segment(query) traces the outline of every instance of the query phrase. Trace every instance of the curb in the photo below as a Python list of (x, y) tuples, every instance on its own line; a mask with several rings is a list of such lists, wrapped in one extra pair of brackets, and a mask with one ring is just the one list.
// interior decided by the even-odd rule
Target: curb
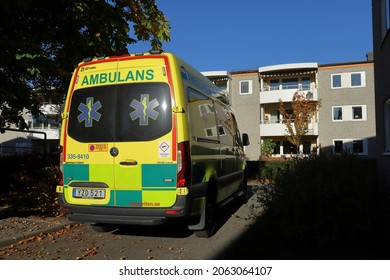
[(13, 237), (8, 238), (1, 240), (0, 241), (0, 248), (6, 247), (16, 243), (22, 240), (42, 234), (46, 234), (60, 230), (65, 228), (67, 225), (72, 224), (77, 224), (72, 222), (68, 222), (58, 225), (57, 225), (43, 229), (34, 231), (24, 234), (20, 234)]

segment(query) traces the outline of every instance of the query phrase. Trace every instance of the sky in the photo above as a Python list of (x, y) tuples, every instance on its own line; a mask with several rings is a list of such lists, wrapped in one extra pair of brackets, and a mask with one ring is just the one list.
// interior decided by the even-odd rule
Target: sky
[[(156, 0), (157, 6), (165, 15), (171, 25), (171, 42), (163, 42), (163, 50), (167, 52), (173, 52), (200, 71), (228, 71), (255, 70), (259, 67), (281, 64), (309, 62), (326, 63), (348, 62), (366, 60), (366, 53), (373, 51), (372, 40), (371, 0), (235, 0)], [(130, 53), (145, 52), (150, 49), (150, 42), (140, 42), (129, 46)]]

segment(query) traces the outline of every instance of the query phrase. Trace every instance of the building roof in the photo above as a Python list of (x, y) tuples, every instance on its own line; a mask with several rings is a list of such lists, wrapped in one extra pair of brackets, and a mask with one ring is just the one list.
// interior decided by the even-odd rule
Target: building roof
[(267, 66), (258, 68), (259, 73), (267, 72), (282, 71), (287, 72), (285, 71), (296, 70), (310, 69), (314, 69), (318, 68), (318, 63), (312, 62), (308, 63), (297, 63), (283, 64)]
[(363, 60), (359, 61), (345, 62), (337, 62), (333, 63), (319, 64), (318, 67), (326, 67), (337, 66), (350, 65), (363, 64), (370, 63), (374, 63), (374, 61), (372, 60)]

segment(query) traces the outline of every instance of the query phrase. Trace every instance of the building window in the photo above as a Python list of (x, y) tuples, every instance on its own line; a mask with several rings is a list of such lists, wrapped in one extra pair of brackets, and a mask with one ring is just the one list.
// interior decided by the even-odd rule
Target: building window
[(270, 90), (279, 90), (279, 84), (280, 86), (279, 79), (271, 79), (270, 82)]
[(250, 80), (246, 80), (244, 81), (240, 81), (240, 94), (244, 94), (242, 95), (248, 94), (252, 94), (252, 81)]
[(330, 77), (332, 77), (332, 88), (341, 88), (341, 75), (339, 74), (334, 74)]
[(310, 77), (303, 77), (301, 82), (302, 86), (302, 90), (310, 90), (311, 87), (310, 86), (311, 81)]
[(279, 155), (280, 153), (280, 141), (274, 141), (275, 145), (273, 150), (273, 154), (275, 155)]
[(284, 78), (286, 79), (282, 79), (282, 89), (298, 89), (298, 78)]
[(227, 81), (223, 80), (224, 81), (220, 81), (216, 80), (215, 82), (214, 80), (214, 84), (219, 88), (224, 91), (228, 91), (228, 85)]
[(297, 154), (297, 146), (293, 145), (291, 142), (287, 141), (283, 141), (283, 154)]
[(334, 140), (334, 152), (335, 154), (339, 154), (343, 152), (343, 141), (341, 140)]
[(354, 72), (352, 74), (351, 72), (347, 73), (331, 74), (332, 84), (331, 83), (332, 89), (348, 88), (365, 87), (365, 72)]
[(304, 142), (303, 143), (303, 154), (307, 155), (311, 153), (311, 143), (306, 141)]
[(365, 105), (345, 105), (341, 106), (336, 106), (332, 107), (333, 121), (366, 121), (367, 119), (367, 106)]
[(333, 120), (336, 121), (344, 119), (342, 118), (343, 116), (342, 111), (342, 107), (333, 107)]
[(351, 76), (351, 86), (354, 87), (358, 87), (362, 86), (362, 74), (360, 73), (352, 73)]
[(364, 152), (363, 147), (363, 140), (353, 140), (352, 143), (352, 152), (355, 154), (362, 154)]
[(363, 117), (363, 113), (362, 106), (356, 106), (352, 107), (352, 118), (355, 119), (361, 120)]
[(279, 110), (270, 110), (271, 122), (271, 124), (275, 124), (280, 123), (280, 114)]
[(333, 140), (334, 146), (334, 152), (335, 154), (339, 154), (344, 152), (356, 154), (361, 155), (367, 155), (368, 149), (367, 143), (367, 139), (336, 139), (338, 140)]

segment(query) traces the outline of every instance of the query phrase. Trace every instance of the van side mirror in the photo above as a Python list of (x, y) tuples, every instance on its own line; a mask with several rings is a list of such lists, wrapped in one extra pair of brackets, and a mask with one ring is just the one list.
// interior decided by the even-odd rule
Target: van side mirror
[(242, 135), (243, 146), (248, 146), (250, 143), (248, 134), (244, 133)]

